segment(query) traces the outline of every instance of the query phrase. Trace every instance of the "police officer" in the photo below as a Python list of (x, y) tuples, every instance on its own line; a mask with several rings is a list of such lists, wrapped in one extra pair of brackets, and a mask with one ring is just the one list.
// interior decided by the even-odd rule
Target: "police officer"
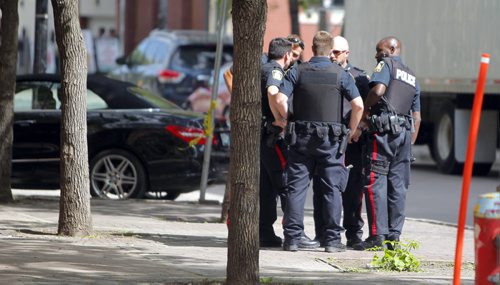
[[(288, 97), (282, 93), (278, 93), (277, 95), (269, 97), (269, 101), (273, 114), (277, 114), (275, 116), (277, 123), (285, 121), (285, 119), (291, 111), (289, 103), (290, 101)], [(285, 79), (290, 71), (296, 69), (301, 62), (300, 58), (303, 51), (305, 47), (304, 44), (298, 35), (291, 34), (287, 38), (292, 44), (292, 61), (288, 69), (285, 70)], [(320, 243), (318, 241), (312, 240), (303, 232), (298, 244), (299, 248), (310, 248), (310, 249), (319, 247)], [(282, 209), (285, 209), (286, 200), (282, 198), (284, 197), (285, 193), (280, 196), (282, 197), (281, 202)], [(284, 123), (281, 127), (285, 127)], [(278, 120), (279, 117), (282, 120)], [(287, 153), (283, 152), (285, 154)], [(284, 155), (286, 157), (288, 156)]]
[[(363, 189), (362, 170), (362, 141), (357, 141), (348, 145), (345, 156), (345, 163), (350, 169), (348, 181), (346, 189), (342, 194), (343, 216), (343, 226), (346, 230), (345, 234), (347, 240), (346, 244), (348, 248), (356, 244), (362, 242), (363, 228), (364, 222), (361, 215), (362, 209)], [(369, 89), (369, 77), (363, 70), (351, 65), (348, 59), (350, 52), (348, 42), (343, 36), (336, 36), (333, 40), (333, 48), (330, 55), (330, 59), (340, 65), (355, 81), (356, 85), (363, 100), (366, 99)], [(315, 175), (313, 178), (313, 189), (314, 193), (313, 197), (316, 237), (315, 239), (321, 241), (322, 225), (323, 223), (321, 215), (321, 199), (316, 186), (320, 184), (319, 178)], [(347, 123), (350, 117), (351, 111), (350, 103), (344, 99), (343, 110), (344, 122)]]
[(409, 184), (411, 145), (415, 141), (420, 121), (420, 94), (419, 85), (414, 74), (403, 62), (400, 57), (401, 43), (397, 38), (391, 36), (381, 39), (376, 46), (376, 58), (378, 63), (374, 70), (370, 83), (371, 88), (365, 103), (368, 119), (365, 123), (369, 126), (366, 159), (366, 168), (364, 166), (366, 203), (369, 227), (369, 236), (364, 242), (357, 245), (354, 249), (362, 250), (376, 246), (382, 246), (383, 240), (399, 241), (405, 218), (405, 207), (406, 193)]
[[(283, 178), (283, 172), (286, 156), (284, 142), (280, 134), (286, 124), (286, 117), (282, 117), (279, 113), (273, 114), (270, 104), (276, 104), (278, 96), (278, 92), (284, 76), (284, 69), (288, 67), (292, 62), (292, 43), (285, 38), (276, 38), (270, 41), (268, 55), (269, 61), (261, 67), (262, 116), (263, 114), (260, 151), (261, 156), (260, 175), (260, 206), (259, 227), (260, 247), (281, 247), (283, 241), (274, 232), (273, 225), (277, 218), (277, 197), (284, 192), (285, 184)], [(268, 101), (270, 97), (272, 102)]]
[(345, 148), (349, 140), (358, 138), (351, 134), (348, 128), (341, 123), (342, 117), (342, 95), (351, 102), (352, 113), (349, 125), (349, 129), (355, 129), (361, 117), (363, 109), (363, 103), (353, 79), (338, 65), (331, 62), (329, 56), (333, 46), (333, 38), (327, 31), (320, 31), (314, 36), (312, 49), (314, 55), (309, 62), (298, 65), (296, 69), (289, 71), (280, 91), (287, 96), (293, 95), (292, 103), (293, 113), (287, 126), (286, 135), (290, 146), (289, 151), (286, 172), (288, 183), (284, 219), (284, 234), (285, 240), (283, 248), (288, 251), (297, 251), (303, 231), (304, 206), (311, 175), (316, 172), (321, 182), (319, 186), (323, 200), (323, 218), (325, 222), (323, 235), (325, 252), (333, 252), (344, 251), (345, 247), (341, 242), (340, 234), (342, 230), (340, 223), (341, 213), (341, 193), (346, 186), (348, 171), (343, 164)]

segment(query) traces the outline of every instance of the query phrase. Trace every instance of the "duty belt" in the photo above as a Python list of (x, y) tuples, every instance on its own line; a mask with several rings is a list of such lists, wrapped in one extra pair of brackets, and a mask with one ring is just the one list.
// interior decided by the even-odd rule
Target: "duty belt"
[(350, 131), (345, 125), (338, 123), (310, 122), (306, 121), (295, 121), (288, 124), (285, 134), (285, 139), (289, 145), (294, 145), (296, 142), (296, 135), (299, 134), (315, 135), (321, 138), (327, 138), (334, 142), (340, 142), (339, 153), (341, 154), (345, 153), (345, 150), (347, 146), (348, 138)]
[(412, 130), (413, 123), (411, 116), (405, 116), (388, 113), (383, 113), (379, 115), (372, 115), (370, 118), (370, 131), (377, 132), (381, 134), (388, 133), (395, 134), (399, 134), (406, 130)]

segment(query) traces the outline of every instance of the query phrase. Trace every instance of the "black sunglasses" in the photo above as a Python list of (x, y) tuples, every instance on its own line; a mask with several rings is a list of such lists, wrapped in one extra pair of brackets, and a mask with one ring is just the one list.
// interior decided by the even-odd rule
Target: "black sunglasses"
[(305, 46), (303, 42), (299, 39), (294, 37), (288, 37), (287, 40), (288, 40), (294, 44), (298, 44), (304, 51)]

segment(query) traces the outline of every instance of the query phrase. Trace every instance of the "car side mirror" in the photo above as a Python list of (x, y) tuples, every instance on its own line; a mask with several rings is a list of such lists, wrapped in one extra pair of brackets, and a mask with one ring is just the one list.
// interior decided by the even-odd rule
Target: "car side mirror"
[(128, 64), (128, 61), (126, 56), (124, 55), (119, 57), (114, 61), (119, 65), (123, 65)]

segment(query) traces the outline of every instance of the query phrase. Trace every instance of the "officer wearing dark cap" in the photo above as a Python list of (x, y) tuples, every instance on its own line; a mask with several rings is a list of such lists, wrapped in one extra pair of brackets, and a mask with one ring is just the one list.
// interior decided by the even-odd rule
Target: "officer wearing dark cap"
[[(330, 252), (344, 251), (345, 247), (341, 242), (340, 234), (343, 229), (340, 223), (342, 207), (341, 193), (344, 189), (347, 181), (348, 170), (343, 164), (345, 148), (351, 139), (357, 140), (356, 134), (352, 135), (349, 130), (357, 127), (363, 111), (362, 100), (352, 78), (338, 65), (330, 61), (329, 55), (333, 46), (333, 38), (328, 32), (320, 31), (314, 36), (312, 49), (314, 55), (309, 62), (303, 63), (289, 71), (280, 91), (287, 96), (293, 95), (292, 103), (293, 113), (289, 120), (285, 134), (289, 145), (289, 151), (286, 171), (287, 179), (287, 191), (283, 225), (285, 241), (283, 248), (288, 251), (297, 251), (299, 242), (303, 232), (304, 205), (311, 175), (315, 172), (320, 178), (321, 183), (319, 187), (323, 201), (323, 216), (325, 225), (323, 234), (325, 251)], [(341, 123), (342, 119), (342, 102), (344, 96), (351, 103), (352, 111), (349, 127)]]
[(405, 206), (406, 194), (409, 184), (411, 149), (411, 145), (416, 139), (420, 122), (420, 91), (418, 82), (414, 74), (403, 62), (400, 57), (401, 45), (400, 41), (394, 37), (386, 37), (379, 41), (376, 47), (376, 58), (378, 63), (374, 70), (370, 83), (371, 88), (365, 103), (367, 120), (361, 126), (366, 124), (368, 128), (368, 141), (366, 146), (367, 152), (365, 157), (366, 161), (364, 169), (367, 213), (369, 226), (369, 237), (353, 249), (361, 250), (377, 246), (381, 247), (384, 240), (399, 241), (405, 218)]
[[(269, 43), (268, 58), (268, 62), (262, 65), (261, 72), (262, 114), (263, 118), (262, 125), (260, 152), (261, 156), (260, 175), (260, 208), (259, 227), (260, 247), (281, 247), (283, 241), (274, 232), (273, 225), (277, 218), (277, 198), (279, 194), (283, 195), (285, 188), (285, 184), (283, 178), (283, 174), (286, 158), (285, 148), (283, 139), (280, 135), (286, 123), (286, 119), (279, 115), (278, 109), (274, 115), (269, 103), (276, 104), (276, 98), (278, 98), (279, 87), (282, 83), (284, 76), (284, 69), (288, 67), (292, 62), (292, 43), (285, 38), (275, 38)], [(272, 102), (268, 101), (270, 97)]]

